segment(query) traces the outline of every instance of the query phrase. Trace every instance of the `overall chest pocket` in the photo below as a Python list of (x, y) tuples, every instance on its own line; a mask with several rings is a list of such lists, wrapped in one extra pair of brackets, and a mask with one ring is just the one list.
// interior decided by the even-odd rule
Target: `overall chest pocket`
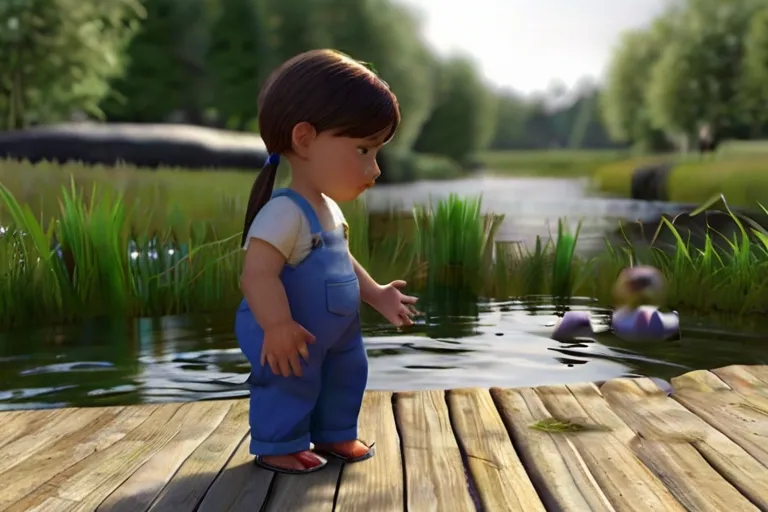
[(330, 280), (326, 281), (326, 296), (327, 310), (331, 313), (342, 316), (349, 316), (357, 313), (360, 306), (360, 292), (358, 278), (354, 275), (353, 277), (339, 280)]

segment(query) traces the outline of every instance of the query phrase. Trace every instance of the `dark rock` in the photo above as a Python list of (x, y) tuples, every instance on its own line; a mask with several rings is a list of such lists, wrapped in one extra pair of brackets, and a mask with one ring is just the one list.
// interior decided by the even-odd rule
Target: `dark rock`
[(673, 166), (668, 163), (659, 163), (640, 167), (634, 170), (631, 179), (631, 199), (653, 201), (666, 201), (668, 198), (667, 186), (668, 176)]
[(122, 162), (140, 167), (156, 168), (160, 166), (181, 167), (190, 169), (213, 168), (244, 169), (260, 169), (266, 160), (267, 154), (263, 141), (256, 135), (189, 125), (171, 124), (122, 124), (70, 123), (37, 127), (23, 130), (0, 132), (0, 159), (5, 158), (35, 162), (50, 161), (59, 163), (78, 162), (89, 164), (114, 165)]

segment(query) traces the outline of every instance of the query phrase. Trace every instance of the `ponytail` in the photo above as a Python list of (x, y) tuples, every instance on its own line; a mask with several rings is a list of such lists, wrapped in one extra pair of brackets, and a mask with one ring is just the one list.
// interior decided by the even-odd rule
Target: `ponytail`
[(271, 197), (273, 189), (280, 158), (278, 153), (270, 153), (262, 169), (255, 180), (251, 190), (246, 210), (243, 232), (242, 233), (241, 246), (245, 245), (250, 227), (254, 219)]

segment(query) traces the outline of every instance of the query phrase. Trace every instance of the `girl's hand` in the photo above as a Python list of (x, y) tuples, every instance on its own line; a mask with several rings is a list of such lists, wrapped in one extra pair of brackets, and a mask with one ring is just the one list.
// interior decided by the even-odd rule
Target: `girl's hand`
[(398, 327), (408, 326), (413, 324), (412, 316), (419, 314), (413, 307), (417, 302), (419, 298), (402, 294), (400, 288), (406, 287), (407, 282), (398, 280), (381, 287), (371, 304), (375, 309), (391, 323)]
[(274, 374), (286, 377), (293, 375), (298, 377), (302, 375), (302, 370), (300, 357), (306, 361), (309, 356), (307, 344), (315, 342), (315, 337), (295, 321), (290, 321), (265, 329), (261, 357), (261, 366), (267, 362)]

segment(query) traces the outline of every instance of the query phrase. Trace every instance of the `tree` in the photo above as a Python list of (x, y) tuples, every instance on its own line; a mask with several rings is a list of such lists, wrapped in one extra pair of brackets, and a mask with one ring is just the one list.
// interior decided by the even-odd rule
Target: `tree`
[(466, 159), (471, 153), (487, 148), (493, 137), (497, 125), (496, 104), (496, 97), (482, 81), (471, 60), (461, 57), (454, 57), (444, 62), (438, 81), (445, 85), (445, 91), (437, 100), (436, 105), (416, 142), (414, 150), (448, 156), (461, 163), (466, 163)]
[(258, 92), (269, 71), (264, 64), (264, 57), (268, 52), (265, 39), (259, 2), (255, 0), (221, 0), (220, 11), (211, 29), (211, 44), (209, 48), (207, 61), (213, 84), (212, 90), (213, 94), (212, 104), (229, 129), (241, 130), (252, 129), (256, 131), (256, 121), (258, 113), (257, 102)]
[(77, 0), (3, 0), (0, 4), (0, 89), (0, 106), (3, 126), (11, 129), (24, 127), (31, 124), (66, 120), (76, 109), (98, 117), (103, 116), (98, 104), (108, 91), (110, 79), (120, 74), (124, 68), (123, 50), (135, 31), (139, 19), (145, 13), (135, 0), (117, 0), (100, 2)]
[(642, 142), (650, 131), (651, 123), (646, 100), (646, 91), (651, 81), (650, 71), (660, 56), (660, 42), (651, 30), (632, 30), (622, 34), (618, 47), (609, 62), (605, 88), (600, 98), (602, 118), (612, 139), (623, 142)]
[(126, 51), (128, 65), (125, 73), (112, 81), (110, 94), (104, 99), (103, 108), (110, 120), (129, 122), (157, 122), (166, 120), (175, 110), (194, 110), (195, 82), (202, 70), (189, 56), (191, 49), (187, 46), (191, 38), (184, 35), (193, 28), (192, 15), (183, 15), (192, 7), (201, 5), (199, 0), (190, 0), (183, 5), (179, 0), (142, 0), (146, 13), (146, 18)]
[(758, 137), (763, 135), (762, 130), (768, 123), (768, 82), (768, 7), (757, 12), (752, 19), (744, 41), (744, 56), (741, 80), (741, 96), (745, 120), (751, 127), (753, 136)]
[(700, 126), (705, 123), (713, 126), (718, 136), (729, 136), (737, 126), (741, 116), (739, 106), (739, 79), (744, 51), (744, 35), (749, 25), (749, 21), (760, 3), (754, 0), (720, 0), (716, 3), (705, 0), (688, 0), (680, 14), (681, 23), (672, 40), (653, 69), (648, 94), (648, 101), (652, 120), (655, 126), (669, 133), (690, 138), (696, 134)]
[(386, 149), (411, 149), (432, 108), (434, 98), (433, 75), (438, 64), (432, 57), (420, 35), (419, 21), (410, 10), (389, 0), (325, 0), (317, 12), (317, 22), (327, 28), (330, 45), (356, 59), (372, 63), (382, 79), (388, 83), (398, 98), (402, 114), (402, 121), (395, 138)]
[(498, 94), (497, 103), (497, 119), (496, 128), (490, 146), (491, 149), (496, 149), (500, 150), (526, 147), (525, 120), (526, 122), (528, 111), (528, 107), (524, 99), (520, 97), (511, 91), (502, 91)]

